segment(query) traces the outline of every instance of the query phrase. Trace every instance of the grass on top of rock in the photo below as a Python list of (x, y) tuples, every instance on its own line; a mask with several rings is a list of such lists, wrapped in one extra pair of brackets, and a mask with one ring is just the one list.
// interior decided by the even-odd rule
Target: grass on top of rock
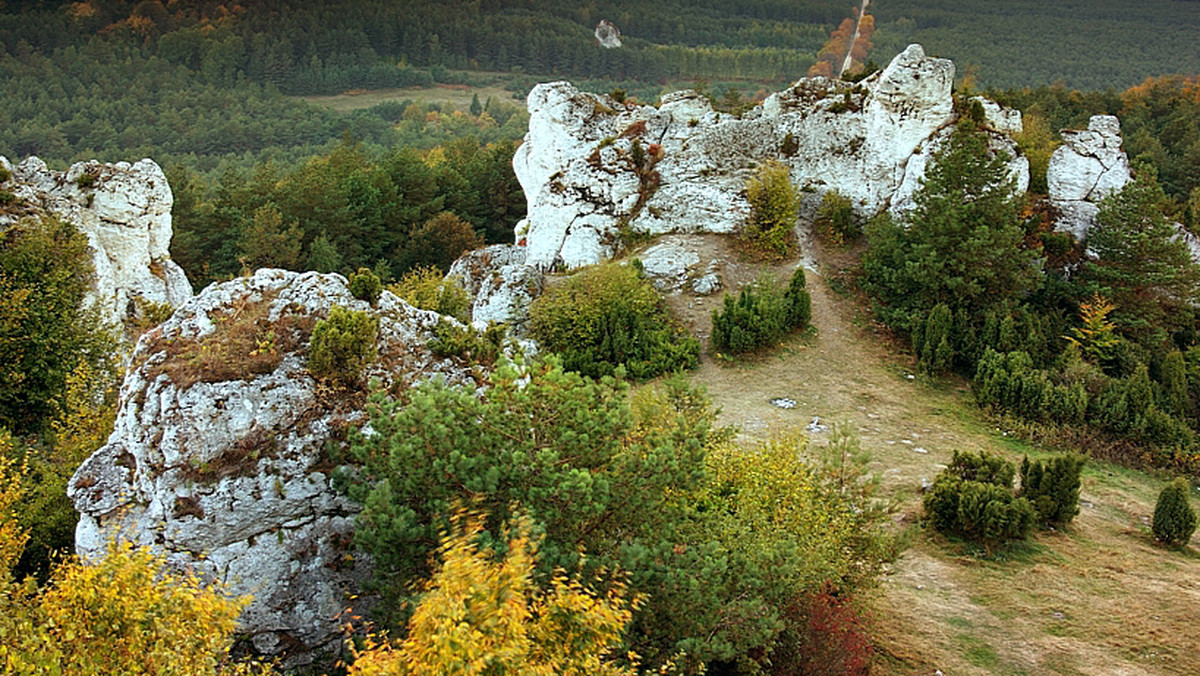
[(530, 308), (530, 332), (546, 348), (561, 355), (565, 368), (593, 377), (612, 375), (619, 366), (632, 378), (642, 380), (681, 369), (693, 368), (698, 363), (699, 341), (688, 333), (670, 313), (662, 298), (649, 282), (632, 266), (610, 263), (587, 268), (547, 290)]
[(178, 389), (185, 389), (198, 382), (222, 382), (234, 380), (246, 380), (275, 371), (285, 354), (302, 348), (313, 330), (314, 318), (286, 313), (274, 322), (268, 318), (273, 294), (269, 293), (256, 301), (243, 296), (233, 307), (208, 315), (215, 327), (213, 331), (197, 338), (185, 337), (167, 338), (158, 330), (152, 334), (148, 352), (152, 354), (161, 351), (166, 352), (166, 358), (150, 366), (146, 375), (150, 379), (166, 373)]

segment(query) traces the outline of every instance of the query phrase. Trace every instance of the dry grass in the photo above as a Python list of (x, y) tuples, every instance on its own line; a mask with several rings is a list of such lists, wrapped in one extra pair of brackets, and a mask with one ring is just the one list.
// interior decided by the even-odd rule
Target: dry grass
[(468, 110), (473, 96), (477, 94), (481, 102), (486, 102), (489, 97), (494, 97), (498, 100), (518, 105), (522, 103), (513, 99), (513, 94), (499, 86), (474, 87), (439, 85), (431, 87), (415, 87), (372, 90), (355, 90), (335, 95), (297, 97), (310, 103), (339, 112), (350, 112), (356, 110), (369, 108), (388, 101), (411, 101), (425, 103), (450, 103), (458, 110)]
[[(968, 548), (921, 529), (876, 594), (874, 635), (878, 652), (877, 674), (1037, 674), (1196, 674), (1200, 672), (1200, 559), (1195, 545), (1185, 553), (1163, 549), (1151, 542), (1147, 525), (1161, 481), (1146, 474), (1092, 461), (1083, 473), (1082, 512), (1064, 533), (1039, 533), (1031, 543), (985, 559)], [(873, 469), (884, 476), (884, 490), (901, 502), (898, 529), (917, 522), (921, 513), (919, 489), (923, 477), (931, 481), (955, 449), (991, 451), (1018, 461), (1023, 454), (1040, 455), (1052, 450), (1023, 442), (986, 420), (972, 404), (966, 382), (929, 382), (915, 375), (910, 359), (899, 353), (851, 298), (835, 295), (821, 275), (808, 275), (816, 336), (793, 339), (773, 354), (747, 364), (721, 365), (706, 357), (694, 376), (721, 408), (721, 422), (739, 425), (745, 437), (763, 437), (805, 427), (813, 418), (848, 424), (874, 456)], [(672, 300), (700, 326), (718, 298)], [(775, 397), (790, 397), (798, 403), (794, 410), (777, 409), (768, 402)], [(821, 260), (837, 260), (852, 254), (821, 255)]]
[(167, 358), (148, 369), (147, 377), (152, 379), (165, 372), (178, 388), (184, 389), (198, 382), (220, 382), (245, 379), (272, 372), (280, 363), (284, 354), (301, 349), (307, 344), (315, 321), (311, 317), (286, 314), (274, 323), (267, 318), (272, 298), (265, 297), (256, 301), (245, 300), (228, 311), (209, 317), (217, 327), (214, 331), (200, 338), (166, 338), (159, 333), (149, 347), (149, 353), (166, 352)]

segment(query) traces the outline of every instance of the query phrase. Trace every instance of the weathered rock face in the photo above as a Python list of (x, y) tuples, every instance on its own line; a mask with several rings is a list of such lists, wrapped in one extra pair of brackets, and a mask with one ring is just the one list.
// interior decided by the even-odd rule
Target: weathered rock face
[(118, 325), (138, 312), (137, 299), (176, 307), (192, 297), (192, 289), (182, 269), (171, 260), (168, 250), (172, 234), (171, 217), (173, 197), (165, 175), (157, 164), (147, 158), (135, 163), (102, 164), (94, 161), (74, 164), (65, 172), (50, 171), (40, 159), (31, 156), (13, 168), (4, 157), (0, 157), (0, 165), (12, 170), (12, 179), (5, 189), (14, 193), (20, 204), (10, 214), (0, 214), (0, 228), (22, 216), (48, 212), (73, 224), (89, 238), (96, 274), (95, 299), (107, 319)]
[(468, 253), (456, 260), (447, 276), (458, 282), (472, 298), (471, 317), (472, 322), (486, 324), (490, 322), (507, 323), (515, 336), (523, 335), (529, 305), (543, 290), (543, 274), (539, 269), (525, 265), (526, 251), (523, 247), (502, 244), (489, 246)]
[(1061, 215), (1056, 225), (1057, 230), (1069, 232), (1078, 239), (1083, 239), (1092, 225), (1099, 210), (1098, 204), (1105, 197), (1119, 190), (1132, 180), (1128, 158), (1122, 147), (1119, 121), (1115, 116), (1099, 115), (1091, 117), (1087, 131), (1062, 130), (1063, 144), (1052, 154), (1047, 171), (1049, 198)]
[[(926, 57), (920, 46), (912, 44), (884, 70), (856, 84), (822, 78), (803, 79), (739, 118), (715, 112), (704, 97), (690, 91), (666, 95), (659, 107), (627, 105), (606, 96), (582, 93), (566, 82), (537, 85), (529, 95), (530, 130), (514, 158), (514, 169), (528, 199), (528, 222), (518, 227), (517, 240), (528, 248), (526, 264), (541, 269), (592, 264), (613, 256), (624, 230), (651, 234), (737, 231), (749, 212), (743, 186), (758, 164), (775, 159), (789, 166), (793, 183), (815, 195), (834, 189), (851, 198), (855, 209), (863, 215), (910, 209), (926, 165), (955, 120), (951, 92), (954, 70), (952, 62)], [(1019, 128), (1020, 116), (993, 104), (984, 108), (994, 127), (993, 148), (1010, 154), (1012, 174), (1020, 191), (1028, 186), (1028, 164), (1005, 134)]]
[(287, 664), (301, 663), (340, 645), (338, 614), (350, 605), (349, 594), (358, 593), (371, 565), (350, 546), (356, 506), (332, 489), (330, 449), (351, 425), (363, 423), (363, 392), (342, 390), (315, 380), (305, 366), (309, 339), (315, 321), (328, 315), (334, 304), (371, 313), (379, 319), (378, 355), (366, 371), (387, 385), (411, 383), (434, 377), (473, 383), (469, 371), (431, 353), (425, 345), (441, 316), (414, 308), (385, 290), (375, 308), (352, 297), (341, 275), (261, 270), (253, 276), (212, 286), (179, 308), (171, 319), (139, 339), (121, 392), (118, 418), (108, 443), (81, 465), (67, 490), (81, 516), (76, 535), (77, 552), (88, 559), (103, 553), (110, 538), (128, 539), (162, 552), (173, 565), (190, 568), (254, 598), (240, 624), (259, 652), (287, 655)]

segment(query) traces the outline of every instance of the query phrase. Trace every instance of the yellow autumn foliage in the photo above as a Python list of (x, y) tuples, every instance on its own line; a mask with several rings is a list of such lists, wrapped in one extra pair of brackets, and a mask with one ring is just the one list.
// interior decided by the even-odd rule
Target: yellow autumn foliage
[(21, 478), (24, 472), (22, 467), (18, 467), (9, 457), (12, 448), (11, 437), (8, 431), (0, 426), (0, 584), (2, 584), (7, 572), (20, 556), (28, 536), (18, 524), (14, 508), (19, 504), (24, 493)]
[(218, 674), (266, 673), (265, 666), (231, 663), (228, 656), (238, 616), (250, 598), (230, 598), (220, 585), (207, 584), (192, 573), (170, 573), (163, 557), (125, 543), (111, 545), (107, 555), (92, 566), (73, 559), (58, 565), (46, 589), (39, 590), (32, 578), (15, 582), (10, 569), (20, 555), (27, 537), (17, 523), (14, 508), (21, 500), (23, 470), (5, 455), (11, 444), (8, 433), (0, 428), (0, 674), (94, 676), (113, 674), (136, 676), (214, 676)]
[(620, 584), (605, 594), (597, 594), (559, 570), (552, 578), (548, 592), (540, 590), (532, 578), (538, 555), (536, 541), (529, 535), (529, 521), (521, 521), (509, 540), (507, 554), (497, 560), (475, 543), (482, 529), (480, 517), (461, 513), (454, 518), (454, 532), (444, 535), (440, 550), (442, 564), (431, 580), (409, 623), (407, 639), (395, 643), (373, 637), (364, 648), (355, 652), (356, 659), (349, 672), (353, 676), (478, 676), (496, 674), (531, 676), (634, 676), (637, 662), (630, 654), (631, 667), (622, 667), (611, 662), (637, 600), (628, 601)]

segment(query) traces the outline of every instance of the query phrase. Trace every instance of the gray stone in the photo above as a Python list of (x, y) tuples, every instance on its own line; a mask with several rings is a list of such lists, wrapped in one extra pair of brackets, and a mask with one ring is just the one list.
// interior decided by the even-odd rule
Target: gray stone
[[(146, 158), (134, 163), (105, 164), (94, 161), (75, 163), (65, 172), (52, 171), (37, 157), (28, 157), (13, 169), (7, 159), (0, 157), (0, 165), (10, 169), (13, 175), (6, 188), (22, 201), (22, 208), (14, 214), (0, 215), (0, 229), (22, 215), (52, 214), (74, 225), (87, 236), (92, 253), (96, 276), (91, 301), (98, 305), (105, 319), (115, 325), (138, 314), (137, 300), (176, 307), (192, 297), (192, 290), (184, 272), (170, 257), (172, 193), (160, 166)], [(82, 176), (92, 176), (90, 185), (80, 185)]]
[[(743, 188), (757, 165), (775, 159), (788, 165), (793, 183), (814, 193), (836, 190), (850, 198), (859, 216), (910, 210), (928, 162), (955, 120), (951, 90), (955, 67), (947, 60), (927, 57), (919, 45), (911, 45), (882, 71), (856, 84), (823, 78), (804, 78), (740, 117), (717, 113), (695, 92), (678, 92), (665, 96), (659, 108), (621, 103), (609, 97), (581, 92), (565, 81), (538, 85), (529, 94), (530, 128), (512, 162), (528, 201), (528, 220), (518, 226), (518, 241), (527, 243), (526, 264), (544, 270), (557, 266), (572, 268), (601, 262), (618, 254), (625, 233), (736, 233), (750, 212)], [(1020, 115), (990, 103), (984, 109), (996, 130), (989, 135), (992, 150), (1010, 155), (1010, 173), (1021, 191), (1028, 186), (1028, 164), (1008, 135), (1020, 126)], [(641, 167), (633, 164), (635, 142), (646, 158)]]
[[(380, 321), (377, 356), (365, 373), (385, 385), (401, 387), (431, 378), (475, 387), (470, 367), (434, 355), (426, 344), (439, 320), (455, 321), (411, 306), (385, 290), (374, 307), (353, 297), (341, 275), (263, 269), (249, 277), (212, 285), (176, 310), (168, 321), (140, 337), (122, 388), (115, 427), (106, 445), (81, 464), (67, 490), (81, 516), (76, 534), (76, 551), (86, 560), (103, 555), (110, 539), (123, 538), (163, 553), (170, 564), (228, 584), (235, 594), (253, 594), (253, 600), (240, 619), (240, 628), (263, 653), (284, 653), (285, 665), (305, 664), (324, 651), (339, 650), (342, 639), (338, 614), (350, 606), (361, 612), (364, 599), (352, 600), (371, 571), (370, 561), (350, 546), (357, 506), (333, 489), (326, 445), (344, 437), (347, 427), (364, 423), (363, 394), (339, 391), (314, 379), (305, 366), (309, 335), (316, 320), (326, 317), (334, 304), (370, 313)], [(239, 319), (255, 323), (278, 352), (278, 363), (268, 372), (224, 381), (206, 373), (194, 383), (177, 367), (187, 360), (171, 354), (192, 344), (197, 351), (220, 342)]]
[(1094, 224), (1099, 202), (1109, 195), (1120, 190), (1132, 180), (1128, 158), (1122, 147), (1119, 122), (1116, 117), (1107, 115), (1091, 116), (1087, 130), (1062, 130), (1063, 143), (1052, 154), (1047, 170), (1047, 181), (1050, 202), (1060, 211), (1060, 217), (1056, 224), (1056, 230), (1069, 232), (1077, 239), (1085, 239), (1088, 231)]

